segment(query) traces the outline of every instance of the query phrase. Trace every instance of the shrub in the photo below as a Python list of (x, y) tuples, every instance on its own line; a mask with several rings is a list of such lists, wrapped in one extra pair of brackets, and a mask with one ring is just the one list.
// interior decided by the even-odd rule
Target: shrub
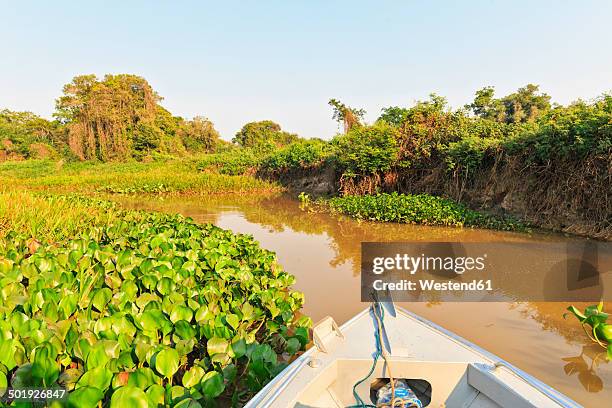
[(263, 121), (246, 123), (235, 136), (233, 142), (243, 147), (254, 147), (263, 144), (269, 144), (271, 143), (276, 146), (283, 146), (298, 140), (298, 135), (282, 131), (280, 125), (270, 120), (265, 120)]
[(334, 158), (340, 167), (347, 175), (370, 174), (387, 171), (391, 169), (398, 156), (398, 146), (397, 142), (398, 134), (398, 130), (394, 127), (384, 122), (380, 122), (370, 126), (355, 127), (346, 134), (335, 137), (332, 142), (335, 154)]
[(320, 139), (310, 139), (308, 140), (301, 140), (279, 149), (269, 155), (262, 160), (261, 167), (270, 170), (278, 170), (301, 169), (317, 166), (325, 162), (331, 154), (332, 149), (330, 144)]
[(233, 175), (241, 175), (249, 172), (249, 170), (256, 168), (262, 160), (261, 153), (252, 148), (232, 148), (222, 152), (209, 154), (202, 157), (196, 165), (198, 170), (203, 171), (212, 169), (222, 174)]

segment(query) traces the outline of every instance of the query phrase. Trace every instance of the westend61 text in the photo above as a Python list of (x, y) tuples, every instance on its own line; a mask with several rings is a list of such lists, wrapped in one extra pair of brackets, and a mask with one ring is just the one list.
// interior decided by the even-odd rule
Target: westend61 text
[(434, 280), (419, 280), (415, 281), (407, 280), (403, 280), (396, 282), (385, 282), (381, 279), (373, 281), (373, 288), (378, 291), (383, 291), (387, 290), (392, 291), (418, 291), (416, 290), (426, 291), (492, 291), (493, 288), (491, 280), (473, 280), (469, 282), (453, 282), (455, 281), (437, 282)]

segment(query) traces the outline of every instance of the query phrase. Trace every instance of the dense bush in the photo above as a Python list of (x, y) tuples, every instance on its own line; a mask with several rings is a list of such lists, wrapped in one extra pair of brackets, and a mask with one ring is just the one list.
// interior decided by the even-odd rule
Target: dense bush
[(463, 205), (450, 200), (425, 194), (415, 195), (393, 194), (383, 194), (360, 196), (348, 196), (331, 198), (327, 203), (332, 210), (360, 219), (378, 221), (432, 225), (457, 226), (469, 226), (510, 230), (525, 228), (515, 220), (498, 218), (472, 210)]
[(261, 165), (262, 169), (273, 170), (304, 169), (320, 165), (325, 162), (328, 157), (332, 154), (332, 148), (329, 143), (319, 139), (309, 139), (307, 140), (299, 140), (275, 151), (263, 159)]
[(45, 146), (50, 151), (61, 145), (61, 132), (58, 128), (58, 123), (49, 121), (30, 112), (15, 112), (5, 109), (0, 111), (0, 153), (7, 157), (14, 155), (26, 158), (36, 157), (37, 153), (36, 146)]
[[(111, 407), (198, 406), (221, 398), (235, 403), (252, 395), (284, 367), (280, 354), (291, 355), (304, 348), (308, 340), (309, 319), (295, 315), (303, 303), (303, 295), (289, 290), (295, 279), (280, 268), (274, 254), (259, 247), (251, 236), (237, 235), (211, 225), (200, 225), (180, 216), (123, 211), (73, 237), (49, 243), (41, 236), (34, 238), (19, 231), (8, 231), (0, 240), (0, 279), (3, 283), (0, 305), (0, 386), (53, 388), (60, 385), (69, 391), (67, 405), (73, 407), (94, 407), (100, 404)], [(99, 206), (81, 199), (75, 208), (84, 205)], [(17, 205), (12, 211), (23, 210)]]
[(206, 155), (197, 161), (197, 169), (201, 171), (212, 170), (216, 171), (222, 174), (233, 175), (241, 175), (247, 173), (258, 166), (262, 159), (262, 153), (252, 148), (231, 148), (223, 151)]
[(398, 143), (399, 133), (397, 128), (383, 122), (368, 126), (363, 126), (355, 127), (346, 134), (337, 136), (332, 142), (335, 153), (334, 158), (343, 172), (348, 175), (365, 174), (371, 174), (388, 171), (395, 164), (398, 157)]
[(236, 134), (233, 140), (233, 142), (243, 147), (256, 147), (260, 145), (270, 145), (278, 147), (292, 143), (298, 139), (297, 135), (283, 131), (280, 125), (270, 120), (266, 120), (262, 121), (246, 123)]

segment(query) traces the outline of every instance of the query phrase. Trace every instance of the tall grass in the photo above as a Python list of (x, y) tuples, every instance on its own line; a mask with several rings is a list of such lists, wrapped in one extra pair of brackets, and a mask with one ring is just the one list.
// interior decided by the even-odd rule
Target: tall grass
[(176, 160), (149, 163), (75, 163), (64, 164), (47, 161), (31, 161), (7, 163), (0, 164), (0, 184), (33, 189), (58, 191), (127, 193), (184, 193), (195, 194), (218, 193), (251, 192), (278, 191), (282, 188), (277, 184), (247, 176), (198, 172), (194, 160)]
[(81, 232), (88, 230), (94, 225), (104, 225), (118, 217), (119, 211), (115, 204), (109, 202), (74, 196), (47, 196), (25, 191), (6, 191), (0, 193), (0, 238), (4, 237), (11, 230), (19, 232), (37, 240), (54, 242), (65, 239), (79, 236)]

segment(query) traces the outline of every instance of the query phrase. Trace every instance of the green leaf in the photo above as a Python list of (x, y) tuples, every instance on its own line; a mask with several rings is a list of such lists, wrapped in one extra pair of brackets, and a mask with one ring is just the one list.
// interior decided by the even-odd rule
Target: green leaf
[(230, 364), (225, 367), (224, 367), (222, 371), (225, 382), (230, 383), (232, 383), (235, 379), (237, 375), (237, 369), (236, 365), (232, 364)]
[(191, 388), (198, 384), (201, 380), (205, 373), (205, 371), (202, 367), (198, 366), (194, 366), (184, 373), (182, 380), (182, 384), (187, 388)]
[(205, 374), (202, 379), (200, 383), (201, 388), (203, 395), (209, 398), (215, 398), (221, 394), (225, 388), (223, 378), (221, 374), (215, 371), (212, 371)]
[(612, 361), (612, 343), (609, 343), (607, 347), (607, 359), (611, 361)]
[(88, 354), (86, 364), (87, 369), (89, 370), (93, 369), (97, 367), (104, 367), (109, 362), (111, 357), (107, 353), (103, 343), (98, 342), (91, 348)]
[(161, 385), (157, 384), (152, 384), (146, 391), (147, 399), (148, 397), (150, 407), (154, 407), (163, 406), (165, 401), (165, 389)]
[(112, 297), (112, 292), (110, 288), (105, 287), (100, 289), (96, 291), (90, 304), (100, 312), (102, 312)]
[(71, 408), (95, 408), (102, 399), (104, 395), (102, 391), (96, 388), (87, 386), (78, 389), (68, 394), (67, 402), (67, 406)]
[(32, 365), (32, 376), (41, 380), (44, 386), (49, 386), (55, 382), (59, 376), (60, 369), (58, 364), (54, 358), (55, 356), (49, 345), (43, 345), (35, 350), (34, 361)]
[(214, 337), (209, 339), (207, 343), (207, 350), (209, 355), (219, 354), (227, 352), (229, 344), (227, 340), (218, 337)]
[(171, 377), (175, 374), (178, 369), (179, 365), (179, 357), (178, 353), (175, 349), (167, 348), (158, 353), (155, 360), (155, 366), (156, 370), (167, 378)]
[(110, 385), (112, 380), (113, 374), (110, 370), (105, 367), (97, 367), (84, 373), (77, 383), (76, 386), (77, 389), (83, 387), (93, 387), (98, 389), (104, 392)]
[(196, 336), (196, 331), (187, 321), (183, 320), (180, 320), (175, 323), (175, 333), (183, 339), (188, 340)]
[(193, 316), (193, 311), (188, 307), (181, 305), (176, 305), (172, 310), (170, 315), (170, 319), (173, 324), (180, 320), (183, 320), (187, 322), (190, 322)]
[(246, 343), (245, 339), (241, 338), (239, 339), (234, 341), (231, 346), (234, 354), (236, 358), (240, 358), (246, 354)]
[(8, 384), (6, 375), (4, 372), (0, 372), (0, 395), (4, 395), (4, 393), (6, 389)]
[(153, 371), (151, 368), (146, 367), (142, 367), (129, 374), (128, 381), (127, 385), (130, 386), (140, 388), (144, 390), (148, 387), (154, 384), (159, 378)]
[(177, 404), (173, 406), (175, 407), (173, 408), (202, 408), (202, 405), (198, 402), (192, 398), (187, 398), (182, 400)]
[(125, 386), (117, 389), (112, 395), (110, 405), (111, 408), (123, 408), (127, 407), (134, 408), (148, 408), (148, 400), (146, 395), (143, 390), (138, 388), (129, 386)]
[(301, 342), (296, 338), (291, 338), (287, 341), (286, 350), (289, 355), (292, 355), (299, 351), (301, 347)]
[(24, 350), (23, 346), (15, 339), (8, 339), (6, 340), (0, 340), (0, 362), (4, 365), (10, 370), (17, 366), (18, 361), (16, 360), (17, 356), (22, 355)]
[(240, 321), (237, 315), (233, 314), (229, 314), (226, 316), (226, 320), (230, 325), (233, 329), (237, 329), (240, 323)]

